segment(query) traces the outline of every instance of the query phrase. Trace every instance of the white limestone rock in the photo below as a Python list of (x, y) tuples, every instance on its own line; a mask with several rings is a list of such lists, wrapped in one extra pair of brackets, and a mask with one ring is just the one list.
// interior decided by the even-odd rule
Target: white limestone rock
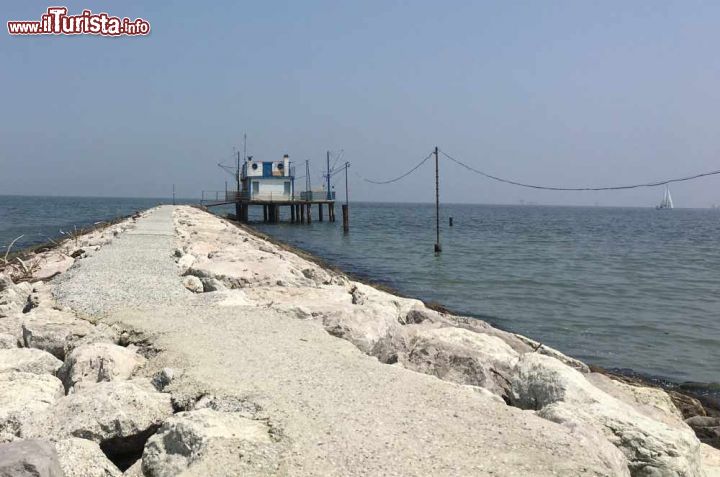
[(651, 418), (665, 423), (670, 426), (685, 429), (686, 425), (681, 412), (675, 405), (669, 395), (663, 389), (632, 385), (621, 382), (599, 373), (591, 373), (586, 376), (589, 382), (606, 393), (625, 403), (630, 405), (637, 411)]
[(46, 410), (65, 394), (61, 382), (53, 376), (45, 374), (37, 374), (21, 372), (1, 372), (0, 377), (0, 433), (8, 435), (19, 435), (23, 426), (35, 415)]
[(172, 477), (178, 475), (196, 476), (211, 475), (276, 475), (280, 462), (278, 446), (271, 437), (270, 428), (263, 422), (246, 418), (234, 413), (225, 413), (207, 409), (194, 411), (181, 412), (166, 421), (154, 436), (148, 440), (143, 453), (142, 468), (145, 475), (149, 477)]
[(0, 273), (0, 318), (8, 316), (13, 312), (21, 310), (27, 298), (28, 293), (25, 292), (25, 288), (15, 284), (9, 276), (3, 273)]
[(12, 334), (4, 333), (0, 333), (0, 349), (14, 349), (18, 347), (18, 338)]
[(38, 254), (35, 258), (37, 261), (38, 267), (32, 274), (34, 280), (48, 280), (66, 271), (74, 264), (75, 260), (71, 257), (57, 251), (51, 251), (46, 253)]
[(701, 444), (701, 450), (703, 465), (703, 469), (705, 473), (705, 477), (720, 477), (720, 450), (705, 444)]
[(65, 359), (66, 354), (74, 348), (79, 341), (89, 335), (93, 335), (96, 331), (92, 324), (69, 313), (49, 308), (40, 307), (27, 314), (22, 326), (22, 338), (24, 346), (28, 348), (35, 348), (47, 351), (61, 360)]
[(12, 349), (0, 349), (0, 373), (13, 371), (37, 374), (49, 374), (54, 375), (62, 365), (62, 362), (49, 353), (38, 349), (20, 348)]
[(80, 391), (58, 399), (53, 406), (42, 413), (37, 413), (23, 431), (23, 437), (47, 436), (57, 439), (76, 437), (91, 440), (101, 445), (108, 444), (119, 454), (130, 454), (140, 451), (146, 438), (159, 427), (162, 422), (172, 415), (173, 411), (169, 394), (157, 392), (149, 381), (143, 380), (101, 382), (85, 387)]
[(140, 459), (137, 461), (123, 473), (123, 477), (145, 477), (145, 476), (142, 470), (142, 459)]
[(7, 290), (12, 289), (16, 286), (15, 285), (13, 281), (10, 277), (3, 273), (0, 273), (0, 294), (4, 294)]
[(322, 323), (326, 331), (332, 335), (349, 341), (367, 354), (372, 354), (375, 345), (399, 327), (396, 309), (374, 304), (369, 304), (361, 307), (355, 307), (348, 310), (341, 309), (322, 314)]
[(501, 397), (509, 399), (510, 389), (510, 376), (520, 356), (500, 338), (455, 327), (430, 328), (418, 326), (409, 341), (409, 349), (400, 355), (400, 362), (405, 367), (420, 372), (436, 376), (441, 379), (457, 383), (482, 387)]
[(184, 277), (182, 282), (184, 287), (194, 293), (201, 293), (205, 290), (202, 281), (197, 276), (191, 275), (187, 275), (189, 276)]
[(700, 476), (700, 443), (690, 429), (673, 427), (642, 414), (632, 407), (595, 387), (579, 372), (554, 358), (536, 353), (527, 353), (520, 358), (512, 377), (513, 403), (522, 408), (536, 410), (539, 416), (572, 428), (579, 426), (588, 426), (603, 434), (605, 438), (621, 450), (627, 457), (632, 475)]
[(55, 446), (59, 462), (65, 477), (119, 477), (123, 474), (104, 454), (97, 443), (86, 439), (74, 438), (68, 438), (59, 440), (55, 442)]
[(584, 363), (576, 359), (569, 357), (562, 353), (550, 347), (524, 336), (517, 334), (513, 334), (517, 339), (525, 343), (533, 349), (536, 353), (552, 357), (573, 368), (582, 373), (589, 373), (590, 371), (589, 367)]
[(58, 377), (62, 380), (65, 387), (68, 391), (74, 388), (77, 383), (82, 382), (86, 384), (107, 381), (130, 379), (145, 363), (146, 359), (138, 354), (134, 347), (124, 347), (109, 343), (94, 343), (77, 347), (70, 354), (58, 372)]
[(0, 477), (64, 477), (55, 449), (52, 443), (40, 440), (20, 440), (14, 442), (0, 445)]
[(179, 268), (180, 268), (181, 272), (184, 272), (192, 266), (196, 259), (192, 254), (186, 254), (180, 257), (177, 263)]

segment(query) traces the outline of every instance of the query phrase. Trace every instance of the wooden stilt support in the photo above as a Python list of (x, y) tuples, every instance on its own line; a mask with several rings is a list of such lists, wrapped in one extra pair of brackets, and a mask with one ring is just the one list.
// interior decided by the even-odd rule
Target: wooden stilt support
[(347, 204), (343, 204), (342, 206), (343, 224), (343, 229), (345, 233), (349, 232), (349, 208)]
[(321, 203), (319, 204), (318, 205), (318, 220), (319, 222), (323, 222), (323, 204)]
[(267, 205), (263, 205), (263, 221), (266, 222), (268, 221), (268, 209)]
[(299, 204), (300, 214), (300, 224), (305, 223), (305, 204)]
[(311, 219), (312, 213), (311, 203), (307, 203), (307, 222), (308, 224), (312, 223), (312, 217)]
[(291, 223), (295, 223), (295, 217), (296, 219), (295, 210), (295, 204), (291, 204), (290, 207), (290, 211), (291, 215), (290, 219)]

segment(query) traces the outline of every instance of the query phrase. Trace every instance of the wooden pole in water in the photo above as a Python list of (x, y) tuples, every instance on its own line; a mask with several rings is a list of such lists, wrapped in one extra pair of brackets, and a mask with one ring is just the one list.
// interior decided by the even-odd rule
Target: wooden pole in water
[(299, 204), (300, 220), (300, 224), (305, 223), (305, 204)]
[(291, 215), (290, 219), (291, 223), (295, 223), (295, 216), (296, 218), (295, 211), (295, 205), (291, 203), (290, 208)]
[(343, 229), (345, 233), (349, 233), (349, 197), (348, 178), (348, 174), (349, 162), (345, 162), (345, 181), (346, 203), (342, 206), (343, 222)]
[[(240, 174), (241, 170), (240, 151), (237, 151), (237, 167), (235, 176), (236, 180), (236, 188), (234, 200), (235, 200), (236, 220), (241, 221), (242, 211), (243, 208), (240, 202), (240, 187), (241, 189)], [(227, 191), (226, 194), (227, 197)]]
[(324, 219), (323, 214), (323, 204), (321, 203), (319, 204), (318, 205), (318, 220), (319, 222), (323, 222)]
[(435, 179), (436, 197), (436, 242), (434, 248), (435, 253), (440, 253), (442, 249), (440, 243), (440, 227), (439, 204), (439, 163), (438, 150), (437, 145), (434, 150), (435, 160)]
[(307, 203), (307, 222), (308, 224), (312, 223), (311, 215), (311, 203)]
[(330, 151), (327, 151), (327, 191), (326, 198), (329, 200), (331, 197), (331, 184), (330, 180), (331, 176), (330, 171)]
[(345, 233), (349, 232), (349, 209), (347, 204), (342, 204), (343, 225), (343, 229)]

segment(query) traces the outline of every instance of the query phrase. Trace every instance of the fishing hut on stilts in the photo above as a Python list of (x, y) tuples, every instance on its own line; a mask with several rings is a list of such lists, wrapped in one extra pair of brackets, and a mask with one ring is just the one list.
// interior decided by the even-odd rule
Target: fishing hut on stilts
[(225, 190), (224, 195), (219, 191), (203, 191), (201, 204), (207, 207), (235, 204), (235, 220), (246, 224), (249, 220), (251, 207), (262, 207), (264, 223), (279, 223), (281, 219), (281, 209), (285, 207), (289, 210), (289, 222), (299, 224), (308, 224), (312, 222), (313, 210), (317, 209), (317, 221), (323, 222), (327, 211), (327, 221), (335, 222), (335, 192), (331, 189), (330, 182), (329, 159), (326, 189), (312, 190), (310, 184), (309, 164), (306, 160), (305, 190), (297, 193), (295, 168), (291, 163), (288, 155), (277, 161), (259, 161), (248, 155), (241, 165), (238, 152), (238, 160), (236, 190)]

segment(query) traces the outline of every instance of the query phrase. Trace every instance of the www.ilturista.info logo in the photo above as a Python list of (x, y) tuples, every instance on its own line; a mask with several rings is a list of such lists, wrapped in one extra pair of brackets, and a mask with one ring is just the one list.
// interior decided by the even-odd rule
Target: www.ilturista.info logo
[(122, 18), (111, 16), (106, 13), (93, 13), (87, 9), (78, 15), (68, 15), (67, 7), (49, 7), (46, 13), (42, 15), (40, 21), (7, 21), (8, 33), (14, 35), (74, 35), (85, 34), (107, 36), (123, 36), (148, 35), (150, 31), (150, 23), (142, 18), (132, 20), (126, 17)]

